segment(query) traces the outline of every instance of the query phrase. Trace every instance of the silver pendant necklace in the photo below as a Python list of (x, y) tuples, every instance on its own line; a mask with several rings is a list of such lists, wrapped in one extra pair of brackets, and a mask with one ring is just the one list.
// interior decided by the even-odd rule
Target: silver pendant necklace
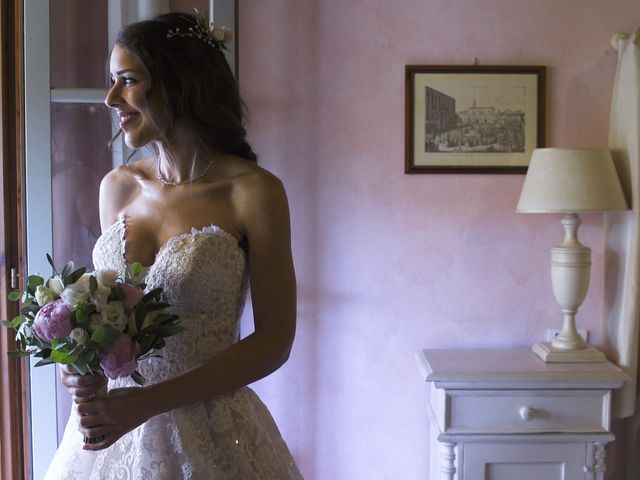
[(156, 162), (156, 175), (159, 180), (164, 184), (170, 186), (177, 186), (192, 183), (201, 179), (205, 176), (209, 169), (215, 159), (215, 157), (210, 160), (203, 172), (196, 177), (181, 181), (174, 181), (166, 178), (161, 169), (160, 157), (158, 155)]

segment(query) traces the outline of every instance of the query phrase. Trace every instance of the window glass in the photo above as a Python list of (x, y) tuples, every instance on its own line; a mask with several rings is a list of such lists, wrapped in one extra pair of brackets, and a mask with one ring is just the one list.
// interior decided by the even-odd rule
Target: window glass
[(51, 88), (106, 88), (105, 63), (109, 51), (108, 38), (108, 0), (50, 0), (50, 34)]
[[(111, 119), (106, 106), (99, 104), (67, 104), (53, 103), (51, 110), (52, 166), (52, 203), (53, 257), (57, 266), (62, 266), (68, 261), (73, 260), (79, 266), (85, 266), (92, 271), (91, 251), (100, 232), (98, 205), (99, 186), (102, 178), (112, 167), (112, 155), (107, 146), (111, 131)], [(62, 388), (59, 393), (57, 407), (58, 425), (65, 426), (69, 415), (72, 400)], [(58, 435), (60, 440), (64, 428), (59, 428)]]

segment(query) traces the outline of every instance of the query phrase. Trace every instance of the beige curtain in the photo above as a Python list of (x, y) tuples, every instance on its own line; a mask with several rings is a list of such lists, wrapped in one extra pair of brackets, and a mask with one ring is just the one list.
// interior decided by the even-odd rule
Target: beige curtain
[(621, 366), (630, 376), (630, 381), (620, 390), (614, 393), (613, 413), (616, 418), (626, 418), (626, 479), (640, 479), (640, 421), (640, 412), (636, 413), (637, 398), (638, 354), (640, 327), (640, 300), (639, 296), (640, 276), (640, 79), (640, 28), (632, 35), (617, 34), (612, 41), (618, 52), (618, 64), (614, 82), (610, 122), (609, 143), (625, 192), (632, 209), (625, 212), (614, 212), (605, 214), (605, 326), (605, 350), (609, 359)]

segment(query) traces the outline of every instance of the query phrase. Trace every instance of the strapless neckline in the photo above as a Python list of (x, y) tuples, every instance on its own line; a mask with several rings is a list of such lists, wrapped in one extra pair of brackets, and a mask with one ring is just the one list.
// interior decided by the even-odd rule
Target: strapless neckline
[[(215, 235), (227, 241), (244, 255), (245, 252), (240, 245), (240, 241), (233, 235), (214, 223), (201, 227), (192, 227), (190, 231), (175, 235), (169, 238), (158, 250), (155, 254), (153, 262), (148, 265), (143, 265), (145, 273), (145, 275), (156, 265), (165, 253), (174, 249), (178, 245), (198, 235)], [(115, 222), (110, 225), (101, 235), (98, 239), (96, 243), (111, 235), (117, 234), (121, 245), (120, 252), (120, 259), (126, 267), (130, 267), (134, 262), (130, 262), (126, 257), (125, 250), (125, 239), (127, 224), (125, 214), (120, 214)]]

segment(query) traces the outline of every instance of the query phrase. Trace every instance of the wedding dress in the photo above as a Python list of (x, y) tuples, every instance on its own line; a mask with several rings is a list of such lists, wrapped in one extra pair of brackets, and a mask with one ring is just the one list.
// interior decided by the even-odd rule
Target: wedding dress
[[(285, 480), (302, 478), (268, 410), (251, 389), (244, 387), (212, 400), (177, 409), (154, 417), (121, 438), (109, 448), (98, 452), (82, 451), (83, 436), (78, 430), (78, 416), (74, 407), (58, 450), (44, 480), (254, 480)], [(181, 319), (185, 331), (167, 339), (166, 346), (160, 353), (162, 357), (141, 361), (138, 370), (150, 384), (160, 382), (194, 367), (239, 340), (239, 319), (245, 300), (247, 285), (247, 256), (234, 237), (216, 226), (209, 226), (172, 238), (159, 252), (146, 274), (147, 289), (162, 287), (166, 299)], [(92, 253), (95, 269), (111, 269), (123, 273), (127, 266), (124, 254), (126, 219), (122, 215), (98, 240)], [(130, 378), (109, 381), (109, 389), (135, 385)]]

